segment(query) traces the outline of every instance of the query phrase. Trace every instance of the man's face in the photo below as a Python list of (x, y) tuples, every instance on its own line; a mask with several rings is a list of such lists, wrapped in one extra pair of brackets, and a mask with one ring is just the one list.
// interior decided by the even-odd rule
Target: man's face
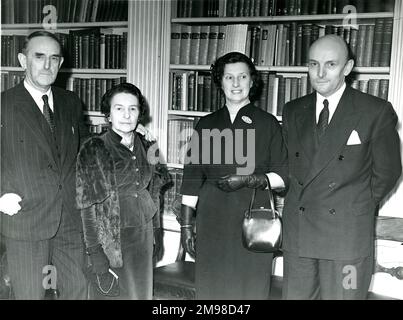
[(337, 91), (342, 86), (345, 81), (345, 77), (350, 73), (353, 67), (353, 60), (347, 60), (346, 56), (347, 54), (342, 46), (337, 42), (333, 41), (322, 41), (312, 46), (309, 52), (309, 61), (308, 70), (312, 87), (324, 97), (328, 97)]
[(22, 67), (26, 70), (26, 81), (34, 87), (42, 92), (46, 92), (55, 81), (59, 70), (63, 62), (63, 59), (59, 45), (54, 39), (43, 36), (35, 37), (30, 40), (25, 54), (21, 53), (18, 54), (18, 58)]

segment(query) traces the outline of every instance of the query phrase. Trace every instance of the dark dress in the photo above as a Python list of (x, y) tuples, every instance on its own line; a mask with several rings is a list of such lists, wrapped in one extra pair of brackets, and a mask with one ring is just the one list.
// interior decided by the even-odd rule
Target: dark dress
[[(275, 172), (285, 180), (287, 155), (285, 146), (282, 139), (281, 128), (275, 117), (250, 104), (240, 109), (232, 124), (227, 107), (225, 107), (201, 119), (196, 127), (188, 153), (193, 161), (185, 166), (181, 193), (187, 195), (199, 196), (196, 215), (197, 238), (196, 243), (196, 299), (267, 299), (269, 293), (272, 258), (272, 254), (250, 252), (243, 247), (241, 237), (241, 225), (245, 211), (248, 207), (253, 189), (243, 188), (234, 192), (225, 192), (216, 187), (215, 182), (217, 178), (229, 174), (236, 174), (239, 168), (245, 167), (245, 159), (249, 154), (249, 164), (255, 164), (251, 171), (243, 174)], [(217, 129), (227, 138), (214, 141), (210, 138), (206, 138), (209, 129)], [(267, 192), (259, 191), (257, 197), (257, 203), (267, 203)], [(217, 149), (221, 145), (221, 159), (214, 159), (214, 150), (217, 157)], [(234, 148), (224, 149), (231, 146), (232, 141)]]
[[(133, 151), (121, 144), (121, 136), (111, 130), (100, 136), (93, 137), (86, 141), (79, 153), (77, 170), (78, 178), (78, 205), (82, 210), (82, 215), (86, 216), (84, 227), (84, 236), (87, 248), (101, 243), (100, 238), (104, 237), (104, 233), (98, 225), (96, 216), (103, 217), (101, 221), (108, 221), (106, 229), (114, 229), (115, 224), (119, 223), (120, 229), (120, 243), (118, 236), (114, 237), (114, 241), (118, 242), (118, 246), (121, 250), (123, 262), (123, 267), (110, 266), (119, 277), (120, 294), (116, 299), (152, 299), (152, 284), (153, 224), (158, 226), (158, 200), (159, 189), (164, 183), (155, 171), (155, 166), (148, 163), (146, 147), (150, 144), (134, 132), (134, 147)], [(114, 198), (111, 194), (118, 194), (115, 202), (107, 200)], [(95, 295), (98, 300), (103, 296)]]

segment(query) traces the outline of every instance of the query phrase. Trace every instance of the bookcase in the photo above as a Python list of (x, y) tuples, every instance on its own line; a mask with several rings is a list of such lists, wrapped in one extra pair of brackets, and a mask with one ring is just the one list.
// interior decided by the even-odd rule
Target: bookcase
[(125, 81), (127, 76), (127, 38), (128, 16), (128, 0), (16, 0), (6, 0), (2, 2), (1, 27), (1, 91), (13, 86), (23, 79), (24, 73), (18, 62), (17, 55), (21, 50), (25, 36), (34, 31), (45, 29), (55, 34), (59, 39), (63, 48), (64, 62), (57, 78), (55, 85), (59, 86), (77, 93), (83, 102), (85, 116), (91, 132), (100, 134), (107, 123), (104, 117), (100, 112), (100, 99), (105, 91), (113, 85)]
[(311, 43), (320, 36), (327, 34), (336, 34), (342, 36), (349, 45), (352, 54), (355, 59), (355, 68), (347, 80), (348, 84), (357, 89), (390, 101), (400, 110), (400, 101), (391, 100), (393, 89), (390, 84), (392, 71), (390, 63), (397, 63), (391, 59), (399, 48), (399, 43), (391, 40), (401, 27), (397, 22), (402, 10), (400, 0), (379, 1), (359, 0), (349, 1), (313, 0), (179, 0), (171, 2), (171, 12), (168, 90), (166, 109), (160, 112), (167, 122), (165, 151), (167, 155), (167, 161), (178, 184), (167, 196), (168, 210), (173, 198), (180, 196), (178, 192), (182, 173), (184, 155), (193, 127), (199, 118), (222, 107), (226, 101), (211, 79), (210, 66), (218, 56), (231, 51), (241, 51), (253, 59), (263, 81), (262, 93), (255, 105), (273, 114), (281, 123), (282, 109), (286, 102), (312, 92), (308, 77), (308, 50)]

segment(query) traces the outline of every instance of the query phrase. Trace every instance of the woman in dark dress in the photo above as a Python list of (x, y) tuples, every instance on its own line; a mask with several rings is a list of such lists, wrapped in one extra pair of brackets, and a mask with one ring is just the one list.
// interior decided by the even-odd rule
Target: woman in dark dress
[[(104, 294), (109, 296), (118, 294), (117, 299), (152, 299), (152, 279), (153, 267), (152, 263), (154, 238), (157, 245), (162, 245), (162, 237), (156, 237), (156, 233), (159, 229), (159, 192), (161, 187), (168, 179), (167, 173), (161, 165), (152, 165), (147, 157), (147, 149), (153, 144), (135, 131), (139, 120), (144, 112), (144, 99), (138, 87), (128, 83), (122, 83), (108, 90), (102, 98), (101, 110), (107, 117), (111, 124), (110, 129), (102, 135), (92, 137), (84, 143), (79, 153), (77, 163), (77, 203), (81, 211), (85, 243), (91, 266), (90, 274), (94, 282), (94, 287), (98, 293), (97, 298), (102, 298)], [(113, 273), (119, 276), (119, 291), (114, 280)]]
[(272, 258), (272, 254), (250, 252), (243, 247), (241, 237), (241, 225), (245, 211), (248, 207), (254, 187), (263, 190), (257, 193), (257, 203), (267, 204), (267, 192), (263, 191), (267, 186), (267, 177), (273, 189), (281, 189), (285, 187), (287, 171), (287, 153), (282, 139), (281, 128), (275, 117), (251, 104), (258, 96), (260, 81), (259, 75), (254, 65), (248, 57), (238, 52), (231, 52), (219, 58), (212, 67), (212, 75), (216, 84), (224, 93), (226, 103), (224, 107), (213, 113), (200, 119), (195, 129), (188, 151), (182, 182), (181, 229), (183, 244), (188, 253), (195, 255), (195, 240), (193, 218), (195, 213), (197, 230), (196, 287), (196, 299), (267, 299), (269, 294)]

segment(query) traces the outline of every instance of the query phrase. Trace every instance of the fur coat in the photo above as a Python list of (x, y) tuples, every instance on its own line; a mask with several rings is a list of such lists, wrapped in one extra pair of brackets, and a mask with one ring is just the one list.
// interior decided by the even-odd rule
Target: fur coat
[[(76, 170), (76, 203), (83, 216), (94, 216), (97, 240), (95, 244), (101, 244), (104, 251), (109, 260), (111, 267), (122, 267), (123, 263), (122, 257), (120, 235), (120, 211), (118, 190), (115, 175), (115, 169), (112, 157), (105, 145), (104, 141), (100, 135), (89, 139), (84, 143), (78, 155)], [(153, 167), (153, 175), (150, 183), (148, 189), (153, 200), (158, 208), (160, 208), (160, 192), (162, 187), (170, 182), (170, 176), (165, 165), (157, 163)], [(151, 147), (156, 148), (155, 142), (149, 142), (141, 137), (141, 141), (146, 149), (146, 151)], [(154, 227), (160, 227), (160, 220), (159, 209), (153, 219)], [(86, 227), (84, 224), (84, 236), (86, 240)], [(92, 245), (86, 241), (87, 248)]]

